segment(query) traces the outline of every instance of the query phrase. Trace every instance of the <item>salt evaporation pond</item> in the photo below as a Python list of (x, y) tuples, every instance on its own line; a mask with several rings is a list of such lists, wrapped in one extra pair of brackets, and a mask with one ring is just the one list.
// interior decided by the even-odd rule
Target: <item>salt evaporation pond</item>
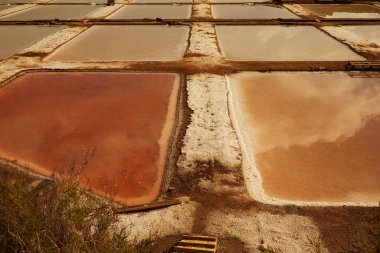
[(132, 3), (190, 3), (193, 1), (191, 0), (133, 0)]
[(45, 37), (54, 33), (62, 28), (62, 26), (45, 26), (23, 25), (19, 26), (9, 25), (0, 26), (0, 49), (0, 59), (4, 59), (9, 57), (20, 51), (25, 48), (32, 45)]
[(126, 26), (114, 25), (94, 26), (60, 48), (48, 58), (48, 60), (73, 62), (80, 61), (90, 62), (95, 61), (173, 61), (182, 59), (186, 49), (188, 33), (188, 27), (171, 27), (159, 25), (130, 25)]
[(64, 168), (74, 159), (79, 161), (86, 150), (95, 148), (95, 154), (84, 173), (82, 182), (86, 185), (88, 179), (95, 191), (100, 193), (115, 188), (117, 192), (116, 199), (131, 204), (143, 204), (155, 200), (159, 194), (167, 157), (168, 145), (174, 123), (176, 110), (176, 99), (179, 88), (180, 79), (177, 74), (163, 73), (159, 74), (123, 73), (55, 73), (30, 73), (13, 80), (0, 90), (0, 156), (10, 160), (17, 160), (18, 164), (30, 166), (32, 170), (44, 175), (51, 175), (53, 168), (57, 165)]
[(301, 6), (324, 18), (380, 18), (380, 8), (364, 4), (333, 4), (335, 5), (330, 4), (326, 5), (314, 4), (306, 4)]
[(185, 19), (190, 18), (191, 14), (191, 6), (187, 5), (153, 5), (155, 6), (147, 5), (128, 5), (130, 6), (125, 6), (120, 9), (113, 14), (107, 17), (106, 19), (143, 19), (148, 18), (153, 19), (157, 18), (170, 19)]
[(211, 0), (211, 3), (256, 3), (267, 2), (271, 2), (268, 0)]
[(39, 20), (70, 19), (81, 19), (102, 7), (97, 6), (83, 5), (43, 5), (38, 6), (4, 16), (0, 18), (2, 20), (14, 20), (18, 21), (25, 20)]
[(8, 5), (0, 5), (0, 11), (8, 9), (13, 7), (14, 6)]
[(212, 13), (214, 18), (221, 19), (275, 19), (279, 18), (290, 19), (299, 19), (299, 17), (287, 10), (279, 6), (261, 6), (255, 5), (257, 6), (237, 5), (212, 5)]
[(106, 4), (107, 2), (107, 0), (55, 0), (50, 3), (66, 3), (70, 4), (73, 3), (71, 4), (80, 3), (87, 3), (92, 4), (90, 3), (101, 4)]
[(380, 46), (380, 26), (368, 25), (362, 25), (358, 26), (343, 26), (341, 27), (355, 34), (372, 43), (376, 44)]
[(269, 26), (259, 25), (257, 26), (216, 26), (217, 37), (224, 57), (229, 60), (238, 61), (336, 61), (359, 60), (366, 60), (352, 51), (346, 46), (340, 43), (312, 26)]
[(238, 118), (240, 131), (248, 138), (243, 139), (245, 147), (254, 158), (250, 163), (257, 168), (262, 178), (264, 192), (270, 197), (281, 199), (299, 201), (309, 201), (366, 202), (377, 205), (380, 197), (380, 76), (370, 77), (354, 77), (342, 72), (317, 73), (297, 72), (293, 73), (277, 72), (267, 73), (247, 72), (233, 75), (229, 77), (234, 100), (233, 107)]

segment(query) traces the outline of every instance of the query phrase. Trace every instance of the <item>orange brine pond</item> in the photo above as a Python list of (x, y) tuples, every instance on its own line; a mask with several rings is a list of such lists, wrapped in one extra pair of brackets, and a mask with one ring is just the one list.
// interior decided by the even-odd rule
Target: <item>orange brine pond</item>
[(287, 73), (283, 72), (267, 73), (248, 72), (233, 75), (229, 77), (232, 93), (234, 110), (241, 134), (248, 137), (242, 140), (247, 151), (247, 157), (255, 157), (249, 163), (257, 169), (262, 178), (264, 192), (270, 197), (286, 200), (311, 201), (363, 202), (377, 205), (380, 198), (380, 76), (367, 77), (361, 76), (350, 76), (344, 72), (332, 73)]
[(116, 191), (116, 201), (127, 201), (129, 205), (149, 203), (158, 197), (165, 168), (169, 143), (175, 120), (177, 95), (180, 83), (179, 75), (168, 73), (89, 73), (51, 72), (53, 73), (30, 73), (13, 80), (0, 90), (0, 156), (9, 160), (17, 160), (20, 165), (27, 165), (33, 170), (44, 175), (51, 175), (55, 167), (66, 168), (74, 159), (79, 162), (86, 150), (95, 149), (95, 154), (83, 174), (82, 183), (91, 185), (95, 192), (102, 193), (111, 189)]

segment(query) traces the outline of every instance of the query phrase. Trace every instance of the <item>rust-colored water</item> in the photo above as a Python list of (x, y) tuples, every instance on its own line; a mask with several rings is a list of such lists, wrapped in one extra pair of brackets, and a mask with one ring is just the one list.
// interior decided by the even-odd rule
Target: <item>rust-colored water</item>
[(306, 4), (308, 5), (301, 5), (318, 15), (325, 18), (380, 18), (380, 9), (373, 6), (362, 4), (338, 4), (334, 5)]
[(374, 78), (353, 78), (344, 73), (244, 73), (231, 76), (232, 87), (238, 97), (238, 108), (243, 111), (243, 116), (247, 123), (246, 130), (249, 136), (256, 165), (263, 179), (264, 190), (269, 196), (291, 200), (314, 201), (368, 201), (376, 204), (380, 199), (380, 77)]
[[(22, 76), (0, 89), (0, 156), (10, 159), (16, 159), (22, 164), (30, 165), (32, 169), (49, 176), (55, 165), (65, 167), (74, 159), (79, 160), (86, 149), (96, 147), (96, 152), (84, 174), (97, 192), (102, 192), (115, 186), (118, 200), (127, 201), (131, 204), (140, 204), (152, 201), (159, 195), (167, 154), (167, 148), (175, 118), (176, 98), (179, 86), (179, 77), (175, 74), (88, 73), (35, 73)], [(87, 182), (83, 177), (83, 183)]]
[(295, 19), (299, 19), (299, 17), (285, 9), (278, 6), (263, 6), (255, 5), (257, 6), (235, 5), (212, 5), (212, 9), (213, 17), (217, 19), (275, 19), (280, 18)]

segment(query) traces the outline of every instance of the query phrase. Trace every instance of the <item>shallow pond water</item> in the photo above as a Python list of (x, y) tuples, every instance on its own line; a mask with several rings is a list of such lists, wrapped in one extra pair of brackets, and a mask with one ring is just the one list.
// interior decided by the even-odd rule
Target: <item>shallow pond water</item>
[(61, 29), (61, 26), (43, 26), (23, 25), (19, 26), (9, 25), (0, 26), (0, 49), (0, 59), (4, 59), (9, 57), (20, 51), (25, 48), (32, 45), (42, 39), (48, 36)]
[(275, 19), (279, 18), (290, 19), (299, 19), (299, 17), (287, 10), (278, 6), (256, 6), (234, 5), (212, 5), (212, 13), (214, 18), (221, 19)]
[(346, 46), (333, 39), (316, 28), (311, 26), (259, 26), (216, 26), (217, 36), (222, 52), (226, 59), (237, 61), (335, 61), (358, 60), (364, 60), (364, 58), (353, 52)]
[(148, 18), (153, 19), (157, 18), (170, 19), (185, 19), (190, 18), (191, 14), (191, 5), (179, 5), (175, 6), (169, 5), (131, 5), (129, 6), (125, 6), (106, 18), (107, 19), (141, 19)]
[(129, 25), (127, 26), (109, 25), (107, 26), (94, 26), (60, 48), (48, 58), (48, 60), (63, 61), (83, 61), (87, 62), (96, 61), (172, 61), (182, 59), (187, 45), (188, 27), (172, 27), (157, 25)]
[(67, 169), (73, 160), (79, 162), (86, 151), (95, 148), (95, 153), (82, 175), (82, 184), (89, 184), (98, 193), (115, 190), (117, 200), (126, 201), (130, 204), (143, 204), (154, 200), (159, 194), (166, 161), (168, 145), (174, 123), (176, 107), (176, 98), (179, 87), (179, 75), (164, 73), (159, 74), (125, 73), (71, 73), (30, 73), (16, 79), (0, 89), (0, 156), (10, 160), (17, 160), (19, 164), (30, 166), (32, 170), (44, 175), (49, 175), (57, 168)]
[(362, 4), (346, 4), (348, 5), (338, 4), (332, 5), (330, 4), (326, 5), (312, 4), (302, 5), (305, 8), (324, 18), (380, 18), (380, 9), (373, 6)]
[(277, 72), (269, 73), (247, 72), (230, 76), (231, 87), (234, 95), (234, 110), (241, 114), (240, 126), (249, 138), (247, 142), (255, 164), (263, 180), (263, 188), (267, 195), (281, 199), (307, 201), (366, 201), (377, 204), (380, 196), (380, 157), (378, 153), (380, 149), (380, 77), (352, 77), (345, 73)]
[(371, 43), (372, 43), (376, 44), (380, 46), (380, 26), (366, 25), (368, 26), (362, 25), (360, 26), (343, 26), (341, 27), (365, 39)]
[(45, 6), (38, 6), (34, 7), (18, 12), (4, 16), (0, 18), (2, 20), (18, 20), (16, 21), (25, 20), (39, 20), (70, 19), (81, 19), (102, 7), (97, 6), (83, 5), (47, 5)]

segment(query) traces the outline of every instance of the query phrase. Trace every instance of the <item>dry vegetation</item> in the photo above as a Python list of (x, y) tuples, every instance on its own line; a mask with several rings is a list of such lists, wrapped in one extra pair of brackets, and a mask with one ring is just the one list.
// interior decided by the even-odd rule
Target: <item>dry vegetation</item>
[(136, 246), (133, 242), (128, 241), (128, 228), (122, 229), (113, 229), (117, 221), (117, 217), (113, 212), (114, 205), (110, 199), (106, 201), (88, 193), (88, 189), (79, 188), (79, 178), (88, 161), (90, 155), (86, 154), (82, 162), (73, 165), (64, 172), (65, 177), (58, 176), (51, 180), (36, 180), (27, 175), (22, 171), (16, 171), (12, 164), (0, 163), (0, 252), (60, 252), (65, 253), (82, 252), (120, 252), (127, 253), (154, 252), (155, 247), (151, 241), (145, 241)]

